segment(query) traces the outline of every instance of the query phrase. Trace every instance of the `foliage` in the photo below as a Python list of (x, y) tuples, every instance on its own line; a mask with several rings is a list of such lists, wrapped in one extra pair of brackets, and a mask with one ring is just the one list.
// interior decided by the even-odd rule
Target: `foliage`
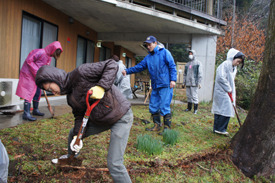
[(175, 145), (178, 141), (178, 137), (179, 133), (177, 131), (170, 129), (166, 129), (163, 133), (163, 142), (166, 144), (171, 145)]
[(175, 63), (178, 62), (188, 62), (188, 55), (189, 45), (187, 44), (169, 44), (168, 47), (168, 49), (171, 53), (174, 59)]
[(246, 62), (245, 60), (245, 66), (244, 68), (239, 70), (236, 77), (236, 94), (237, 100), (236, 100), (238, 105), (245, 109), (249, 109), (251, 103), (254, 96), (254, 94), (256, 90), (261, 69), (262, 65), (262, 62), (258, 63), (255, 62), (251, 60), (247, 60)]
[(146, 134), (144, 135), (139, 135), (137, 138), (137, 149), (142, 150), (140, 151), (145, 152), (149, 155), (156, 155), (160, 154), (163, 150), (163, 146), (161, 142), (158, 140), (154, 139), (151, 135)]
[[(225, 21), (227, 21), (227, 26), (224, 26), (224, 28), (225, 36), (220, 36), (217, 41), (217, 54), (223, 54), (232, 47), (237, 48), (235, 49), (239, 50), (245, 54), (247, 59), (249, 60), (253, 60), (257, 62), (259, 62), (263, 60), (263, 55), (265, 46), (265, 39), (264, 30), (259, 30), (257, 27), (257, 23), (253, 22), (248, 19), (242, 18), (243, 19), (236, 17), (236, 18), (234, 26), (234, 30), (233, 39), (232, 36), (232, 17), (226, 17)], [(231, 43), (232, 39), (234, 40), (232, 46)]]

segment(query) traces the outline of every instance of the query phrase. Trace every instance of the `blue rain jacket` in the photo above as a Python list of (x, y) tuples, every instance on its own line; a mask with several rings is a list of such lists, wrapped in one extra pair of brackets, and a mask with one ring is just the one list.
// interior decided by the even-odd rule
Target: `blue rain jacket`
[(140, 63), (133, 67), (126, 69), (127, 74), (130, 74), (140, 72), (148, 68), (150, 75), (152, 89), (155, 89), (165, 87), (170, 87), (170, 81), (175, 81), (176, 83), (177, 77), (177, 72), (175, 63), (173, 58), (170, 52), (166, 49), (158, 45), (155, 48), (153, 53), (149, 53)]

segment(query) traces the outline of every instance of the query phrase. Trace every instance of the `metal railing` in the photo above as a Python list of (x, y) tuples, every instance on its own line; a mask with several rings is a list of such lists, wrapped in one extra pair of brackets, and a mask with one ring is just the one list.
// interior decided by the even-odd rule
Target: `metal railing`
[[(192, 8), (190, 9), (196, 10), (203, 13), (208, 14), (220, 19), (222, 18), (222, 0), (210, 0), (211, 1), (213, 2), (213, 7), (208, 7), (208, 2), (209, 0), (166, 0), (166, 1), (177, 4), (182, 6)], [(212, 12), (209, 12), (208, 8), (212, 10)]]

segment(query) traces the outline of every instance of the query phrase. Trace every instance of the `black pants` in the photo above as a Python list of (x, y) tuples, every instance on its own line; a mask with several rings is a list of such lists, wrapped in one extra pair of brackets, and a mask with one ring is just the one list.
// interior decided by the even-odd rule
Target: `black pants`
[(231, 117), (221, 116), (223, 115), (214, 114), (214, 124), (213, 133), (216, 129), (216, 131), (225, 132), (226, 132), (230, 118)]

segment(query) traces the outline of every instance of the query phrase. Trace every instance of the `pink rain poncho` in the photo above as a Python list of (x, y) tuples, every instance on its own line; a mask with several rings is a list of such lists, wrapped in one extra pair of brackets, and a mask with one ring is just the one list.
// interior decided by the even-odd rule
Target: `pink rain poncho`
[(61, 49), (61, 52), (63, 52), (60, 42), (56, 41), (47, 46), (43, 49), (35, 49), (30, 52), (25, 61), (21, 69), (20, 74), (19, 80), (17, 88), (16, 95), (30, 102), (31, 102), (36, 92), (37, 88), (36, 84), (35, 83), (35, 77), (38, 70), (41, 66), (46, 65), (50, 65), (52, 58), (51, 58), (53, 54), (57, 49)]

